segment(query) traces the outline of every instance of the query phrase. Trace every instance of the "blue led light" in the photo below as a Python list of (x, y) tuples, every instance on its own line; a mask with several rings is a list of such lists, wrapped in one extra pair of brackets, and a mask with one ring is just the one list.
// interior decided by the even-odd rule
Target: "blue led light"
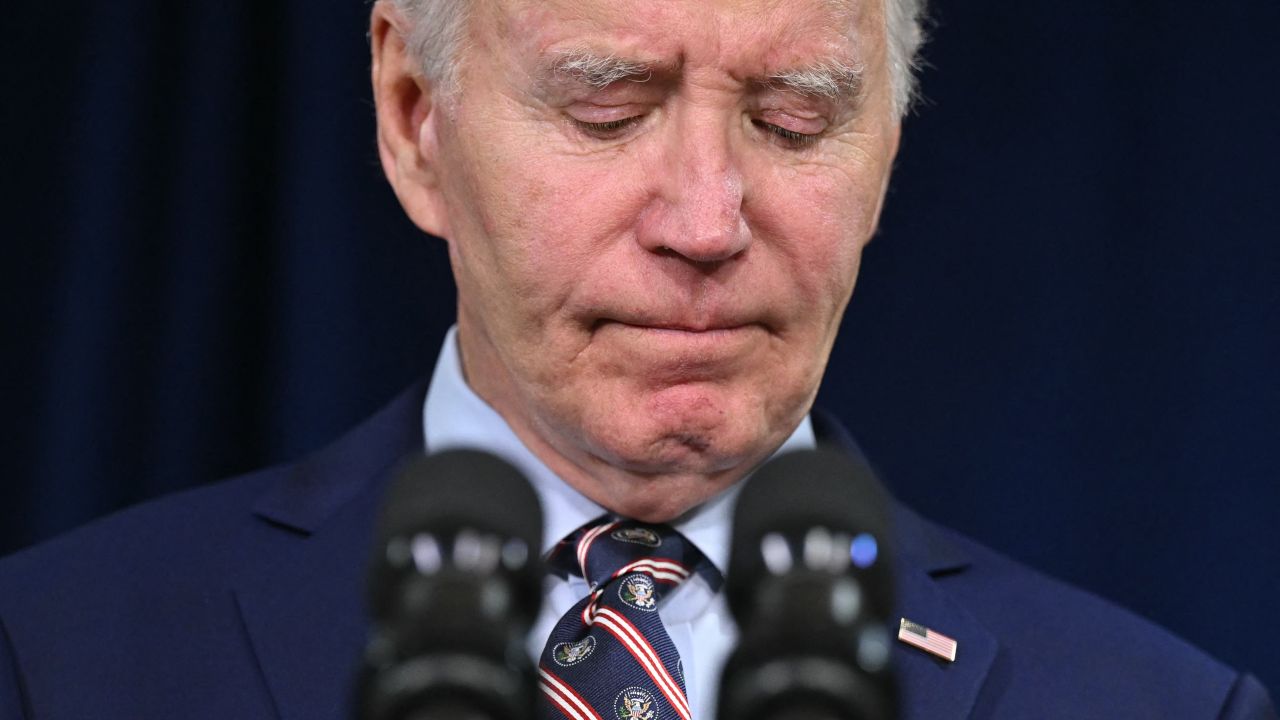
[(852, 540), (850, 553), (853, 564), (857, 567), (863, 569), (869, 568), (876, 562), (878, 554), (878, 544), (874, 536), (863, 532)]

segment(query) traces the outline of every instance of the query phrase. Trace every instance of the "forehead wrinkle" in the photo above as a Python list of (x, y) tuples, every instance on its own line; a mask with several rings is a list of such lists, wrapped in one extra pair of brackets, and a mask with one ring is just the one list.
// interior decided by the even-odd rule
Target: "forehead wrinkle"
[[(859, 20), (876, 0), (817, 0), (805, 14), (816, 13), (834, 34), (822, 41), (812, 35), (799, 35), (793, 21), (798, 19), (789, 0), (762, 0), (763, 15), (751, 34), (755, 38), (744, 45), (764, 54), (753, 59), (737, 56), (744, 44), (737, 44), (732, 51), (704, 44), (695, 53), (714, 64), (740, 83), (835, 101), (857, 100), (865, 90), (868, 74), (861, 57), (868, 48), (859, 31)], [(644, 32), (634, 37), (580, 38), (577, 43), (551, 42), (539, 49), (534, 73), (545, 81), (572, 81), (598, 90), (623, 80), (644, 84), (657, 76), (675, 80), (687, 69), (691, 48), (680, 49), (679, 40), (665, 36), (661, 55), (655, 55), (635, 46), (639, 37), (644, 45)], [(718, 25), (724, 19), (713, 13)], [(719, 40), (719, 31), (710, 34)]]
[[(859, 97), (863, 92), (869, 75), (866, 63), (875, 40), (862, 32), (864, 17), (876, 0), (820, 0), (804, 7), (804, 13), (797, 13), (795, 5), (787, 0), (763, 0), (767, 21), (760, 24), (754, 45), (765, 48), (763, 61), (747, 79), (755, 86), (837, 101)], [(813, 33), (813, 22), (825, 26), (825, 32)]]

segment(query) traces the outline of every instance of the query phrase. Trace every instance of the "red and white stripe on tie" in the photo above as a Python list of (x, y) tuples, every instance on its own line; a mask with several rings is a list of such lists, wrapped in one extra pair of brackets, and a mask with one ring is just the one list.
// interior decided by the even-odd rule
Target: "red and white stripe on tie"
[[(653, 577), (655, 581), (669, 583), (678, 585), (691, 576), (691, 571), (683, 565), (673, 561), (649, 558), (644, 558), (624, 566), (614, 573), (613, 578), (617, 578), (631, 572), (643, 572)], [(589, 626), (593, 625), (595, 621), (597, 601), (603, 589), (599, 588), (592, 591), (590, 602), (583, 608), (582, 619), (585, 625)]]
[(610, 522), (592, 529), (585, 534), (580, 540), (577, 547), (577, 558), (581, 572), (584, 578), (589, 578), (590, 576), (587, 566), (587, 560), (589, 548), (596, 538), (602, 534), (611, 530), (619, 524), (618, 522)]
[(677, 584), (682, 582), (690, 577), (691, 571), (684, 566), (674, 561), (650, 558), (644, 558), (635, 561), (618, 569), (612, 577), (616, 578), (631, 572), (644, 572), (652, 576), (655, 580)]
[(570, 718), (577, 720), (603, 720), (577, 692), (544, 667), (540, 666), (538, 670), (540, 676), (539, 687), (544, 694)]
[(656, 685), (683, 720), (691, 720), (692, 716), (687, 700), (679, 685), (668, 672), (656, 652), (638, 629), (625, 617), (610, 607), (599, 608), (595, 621), (616, 637), (631, 653), (654, 681)]

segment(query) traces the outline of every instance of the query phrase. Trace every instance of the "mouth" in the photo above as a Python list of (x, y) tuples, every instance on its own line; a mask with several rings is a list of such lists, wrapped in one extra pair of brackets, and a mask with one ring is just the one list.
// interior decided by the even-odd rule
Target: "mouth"
[(762, 329), (763, 325), (758, 318), (751, 318), (743, 314), (730, 315), (726, 313), (718, 313), (709, 317), (671, 319), (671, 316), (623, 315), (615, 316), (607, 315), (597, 318), (594, 323), (596, 329), (610, 325), (643, 331), (702, 335), (709, 334), (734, 332), (754, 327)]
[(674, 322), (658, 320), (618, 320), (610, 319), (597, 322), (594, 335), (599, 340), (607, 340), (634, 360), (644, 364), (654, 361), (664, 364), (702, 365), (708, 363), (716, 365), (751, 354), (768, 332), (763, 325), (756, 322)]
[(746, 337), (765, 330), (763, 324), (757, 322), (723, 321), (694, 322), (682, 321), (605, 319), (598, 322), (595, 329), (597, 334), (615, 334), (641, 341), (690, 347), (712, 348), (743, 341)]
[(755, 323), (721, 324), (706, 324), (696, 325), (692, 324), (655, 322), (651, 323), (637, 323), (618, 321), (611, 321), (628, 328), (659, 333), (702, 335), (726, 334), (752, 327)]

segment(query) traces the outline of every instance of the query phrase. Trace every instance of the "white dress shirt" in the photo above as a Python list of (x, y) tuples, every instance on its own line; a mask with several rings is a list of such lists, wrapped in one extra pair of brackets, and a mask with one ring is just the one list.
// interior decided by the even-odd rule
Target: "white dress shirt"
[[(544, 555), (563, 538), (587, 522), (609, 512), (563, 482), (522, 443), (503, 418), (468, 387), (462, 370), (455, 328), (448, 331), (426, 397), (424, 408), (425, 445), (429, 453), (452, 448), (473, 448), (493, 453), (520, 469), (531, 482), (541, 502), (544, 515)], [(721, 669), (736, 640), (737, 631), (722, 593), (713, 592), (702, 577), (695, 574), (664, 601), (658, 612), (681, 657), (689, 702), (696, 720), (713, 720)], [(672, 525), (724, 573), (728, 562), (732, 508), (740, 484), (678, 518)], [(572, 606), (589, 592), (586, 581), (577, 576), (566, 580), (549, 574), (544, 583), (544, 606), (530, 634), (528, 648), (536, 664), (553, 627)], [(777, 452), (815, 447), (812, 425), (807, 416)]]

